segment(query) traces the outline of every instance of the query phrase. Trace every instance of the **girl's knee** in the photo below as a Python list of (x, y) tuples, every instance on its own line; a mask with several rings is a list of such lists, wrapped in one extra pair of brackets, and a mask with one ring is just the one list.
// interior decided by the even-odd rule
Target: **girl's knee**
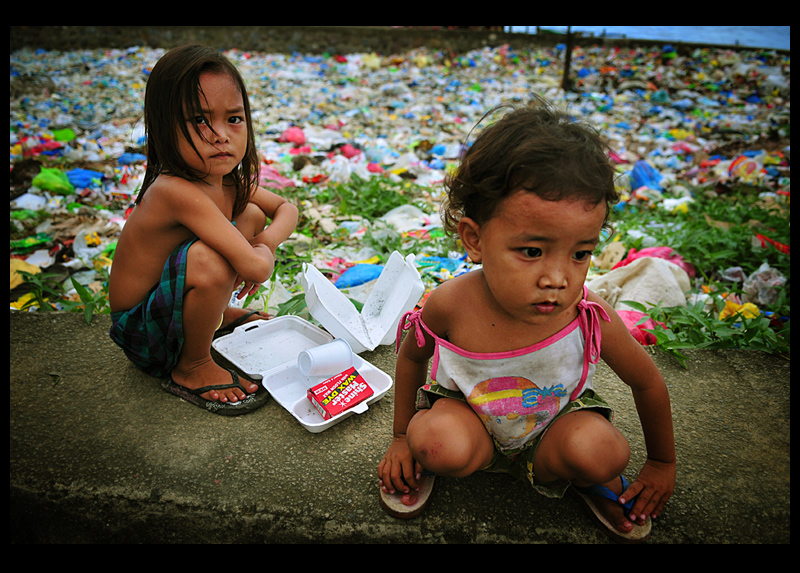
[(236, 272), (224, 256), (201, 241), (196, 241), (189, 249), (187, 259), (187, 268), (186, 279), (188, 286), (196, 288), (205, 286), (225, 288), (232, 287)]
[(265, 213), (259, 207), (253, 203), (248, 203), (242, 213), (235, 218), (237, 228), (248, 240), (264, 230), (267, 222)]

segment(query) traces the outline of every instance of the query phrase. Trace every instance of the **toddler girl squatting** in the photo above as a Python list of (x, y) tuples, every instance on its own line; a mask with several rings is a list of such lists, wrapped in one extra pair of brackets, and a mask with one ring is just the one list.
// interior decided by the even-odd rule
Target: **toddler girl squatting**
[[(399, 349), (396, 371), (393, 439), (378, 468), (381, 504), (392, 516), (416, 516), (426, 504), (436, 475), (463, 477), (480, 470), (509, 472), (549, 497), (561, 497), (569, 490), (603, 523), (604, 531), (619, 541), (644, 541), (650, 533), (651, 519), (661, 512), (674, 490), (676, 464), (669, 396), (660, 371), (611, 307), (584, 286), (592, 254), (617, 195), (604, 144), (595, 132), (541, 102), (507, 114), (480, 134), (448, 181), (443, 220), (447, 232), (457, 233), (470, 259), (481, 266), (434, 289), (420, 312), (408, 313), (401, 324), (408, 332)], [(631, 389), (646, 440), (647, 460), (631, 484), (620, 476), (629, 463), (630, 449), (625, 437), (611, 424), (612, 409), (592, 387), (592, 377), (601, 357)]]
[(120, 234), (110, 275), (109, 294), (113, 325), (109, 334), (134, 364), (148, 374), (164, 379), (162, 388), (212, 412), (225, 415), (243, 414), (259, 407), (269, 398), (265, 389), (217, 365), (209, 354), (215, 330), (248, 319), (244, 310), (228, 307), (233, 290), (242, 284), (240, 299), (253, 292), (272, 275), (277, 247), (294, 231), (299, 214), (295, 205), (257, 185), (260, 172), (246, 87), (237, 69), (218, 51), (198, 45), (172, 49), (156, 63), (147, 81), (144, 110), (147, 168), (134, 208)]

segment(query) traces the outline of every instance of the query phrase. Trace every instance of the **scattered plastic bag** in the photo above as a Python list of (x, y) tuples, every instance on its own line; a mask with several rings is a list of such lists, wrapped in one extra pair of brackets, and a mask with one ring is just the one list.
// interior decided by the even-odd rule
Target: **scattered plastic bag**
[(24, 282), (23, 278), (19, 271), (27, 272), (33, 274), (40, 274), (42, 269), (35, 265), (17, 258), (10, 258), (10, 290), (12, 290)]
[(53, 136), (54, 140), (62, 142), (66, 142), (74, 140), (76, 136), (75, 132), (70, 128), (65, 128), (63, 129), (53, 130)]
[(763, 167), (761, 156), (750, 156), (743, 153), (732, 161), (728, 170), (731, 177), (736, 177), (748, 183), (755, 183), (761, 175), (761, 171)]
[(301, 128), (294, 126), (284, 131), (281, 135), (278, 141), (281, 142), (288, 142), (294, 144), (297, 148), (305, 144), (306, 140), (305, 134)]
[(335, 284), (337, 288), (342, 289), (361, 285), (378, 278), (383, 270), (383, 266), (374, 264), (358, 264), (346, 270), (337, 280)]
[(657, 326), (666, 327), (663, 323), (656, 323), (653, 319), (649, 318), (643, 321), (642, 320), (646, 315), (642, 312), (630, 310), (618, 310), (617, 312), (633, 337), (641, 344), (645, 346), (654, 345), (658, 342), (655, 336), (652, 332), (647, 332), (647, 330), (655, 330)]
[(664, 177), (647, 162), (643, 160), (640, 160), (635, 163), (630, 175), (631, 185), (631, 189), (638, 189), (644, 187), (658, 191), (664, 191), (660, 182)]
[(737, 282), (743, 282), (747, 279), (747, 275), (742, 268), (737, 266), (726, 269), (721, 273), (721, 277), (726, 280)]
[(660, 206), (666, 210), (675, 213), (687, 213), (689, 209), (690, 204), (694, 202), (693, 198), (689, 197), (680, 197), (676, 198), (666, 198), (661, 201)]
[(419, 208), (413, 205), (402, 205), (385, 213), (379, 220), (384, 222), (399, 232), (404, 233), (415, 230), (424, 229), (433, 224), (439, 224), (438, 220), (423, 211)]
[(350, 159), (357, 156), (361, 154), (361, 150), (355, 147), (348, 143), (344, 145), (340, 148), (340, 153), (347, 158)]
[(147, 158), (144, 154), (126, 152), (119, 156), (118, 161), (118, 165), (129, 165), (134, 163), (138, 163), (145, 162)]
[(759, 233), (755, 233), (751, 241), (754, 248), (767, 248), (767, 244), (770, 244), (775, 247), (779, 251), (788, 255), (790, 254), (790, 246), (779, 242), (764, 235)]
[(279, 189), (296, 186), (294, 180), (286, 177), (271, 165), (262, 165), (260, 172), (260, 185), (266, 188)]
[(66, 175), (70, 184), (76, 189), (83, 189), (91, 186), (98, 186), (104, 175), (100, 172), (78, 168), (66, 172)]
[(11, 209), (22, 209), (32, 211), (37, 211), (45, 208), (47, 204), (47, 199), (43, 196), (28, 192), (17, 197), (10, 202)]
[(47, 168), (43, 167), (40, 172), (32, 181), (32, 185), (39, 189), (63, 195), (68, 195), (75, 192), (75, 188), (70, 182), (66, 174), (59, 169), (55, 168)]
[(10, 241), (10, 247), (12, 252), (18, 252), (23, 253), (31, 251), (37, 247), (49, 243), (54, 238), (47, 233), (41, 232), (19, 239)]
[(694, 276), (696, 271), (692, 265), (685, 262), (683, 258), (670, 247), (647, 247), (638, 251), (633, 248), (628, 252), (627, 256), (613, 267), (614, 269), (625, 266), (635, 260), (645, 257), (653, 257), (663, 259), (676, 265), (683, 269), (690, 277)]
[(780, 289), (786, 284), (786, 278), (778, 271), (770, 266), (765, 262), (760, 266), (758, 270), (749, 276), (743, 283), (743, 288), (744, 294), (742, 299), (746, 302), (752, 302), (762, 307), (767, 307), (773, 305), (778, 299)]

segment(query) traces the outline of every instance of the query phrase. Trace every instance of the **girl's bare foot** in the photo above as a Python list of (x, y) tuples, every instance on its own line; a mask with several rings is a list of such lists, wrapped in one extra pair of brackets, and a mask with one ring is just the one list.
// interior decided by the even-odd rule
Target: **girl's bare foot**
[[(189, 389), (193, 390), (207, 386), (231, 384), (231, 376), (230, 372), (216, 364), (210, 356), (207, 359), (196, 364), (185, 365), (180, 363), (173, 369), (171, 375), (174, 382)], [(236, 387), (227, 389), (211, 390), (200, 395), (206, 400), (235, 403), (245, 398), (246, 394)], [(258, 391), (258, 385), (246, 379), (240, 377), (239, 380), (242, 387), (250, 394)]]

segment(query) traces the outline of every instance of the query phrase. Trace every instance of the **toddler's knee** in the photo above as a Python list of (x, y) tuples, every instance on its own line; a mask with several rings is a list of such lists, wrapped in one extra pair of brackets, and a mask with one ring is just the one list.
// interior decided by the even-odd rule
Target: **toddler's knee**
[(409, 425), (407, 432), (408, 444), (413, 456), (424, 468), (437, 474), (455, 477), (463, 477), (476, 471), (475, 449), (465, 434), (454, 430), (454, 426), (446, 420), (444, 416), (438, 416), (429, 411), (423, 411), (418, 414)]
[(597, 428), (593, 431), (574, 436), (569, 440), (567, 456), (572, 460), (570, 465), (586, 480), (595, 483), (603, 483), (622, 473), (627, 466), (630, 459), (630, 448), (628, 442), (621, 433), (609, 424), (605, 427)]

